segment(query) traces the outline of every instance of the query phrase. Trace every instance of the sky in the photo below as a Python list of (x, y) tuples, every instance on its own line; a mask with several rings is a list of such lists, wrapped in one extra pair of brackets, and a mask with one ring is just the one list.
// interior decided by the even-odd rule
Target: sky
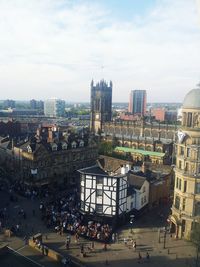
[(0, 0), (0, 99), (8, 99), (27, 100), (32, 98), (44, 100), (50, 98), (55, 97), (74, 102), (90, 102), (90, 83), (93, 78), (95, 83), (102, 79), (113, 82), (113, 102), (128, 102), (130, 90), (138, 89), (147, 90), (147, 102), (182, 102), (186, 94), (200, 82), (200, 0), (53, 0)]

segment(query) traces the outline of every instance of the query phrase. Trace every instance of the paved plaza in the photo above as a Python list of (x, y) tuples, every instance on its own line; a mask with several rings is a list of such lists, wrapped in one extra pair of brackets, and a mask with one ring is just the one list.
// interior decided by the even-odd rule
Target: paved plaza
[[(6, 237), (1, 233), (0, 238), (1, 245), (6, 243), (12, 248), (16, 250), (21, 254), (31, 259), (42, 266), (61, 266), (37, 252), (26, 245), (24, 240), (24, 236), (30, 236), (36, 233), (41, 232), (44, 238), (44, 242), (50, 247), (64, 255), (70, 255), (83, 265), (92, 267), (111, 266), (115, 267), (122, 266), (142, 266), (182, 267), (186, 266), (190, 267), (195, 266), (195, 250), (191, 243), (183, 240), (177, 240), (169, 234), (166, 235), (166, 247), (164, 250), (164, 233), (161, 233), (159, 239), (158, 229), (166, 225), (167, 214), (169, 210), (166, 207), (149, 212), (135, 221), (131, 229), (129, 224), (118, 231), (118, 241), (107, 246), (107, 250), (105, 251), (102, 243), (95, 242), (93, 249), (91, 241), (81, 238), (77, 244), (75, 239), (72, 235), (69, 250), (66, 250), (65, 246), (66, 234), (62, 235), (55, 233), (53, 229), (47, 229), (41, 220), (41, 216), (39, 210), (39, 200), (31, 200), (18, 196), (18, 202), (12, 202), (8, 205), (5, 203), (9, 203), (8, 194), (4, 192), (0, 192), (1, 208), (6, 205), (9, 212), (8, 220), (8, 224), (18, 223), (18, 211), (23, 208), (26, 213), (26, 219), (20, 219), (20, 231), (19, 236)], [(83, 258), (81, 252), (81, 244), (83, 244), (87, 256)], [(136, 241), (136, 250), (132, 245), (132, 240)], [(145, 258), (148, 251), (150, 258)], [(139, 252), (141, 256), (139, 260)], [(31, 264), (25, 266), (33, 266)], [(35, 212), (33, 216), (33, 209)], [(10, 266), (6, 264), (5, 266)]]

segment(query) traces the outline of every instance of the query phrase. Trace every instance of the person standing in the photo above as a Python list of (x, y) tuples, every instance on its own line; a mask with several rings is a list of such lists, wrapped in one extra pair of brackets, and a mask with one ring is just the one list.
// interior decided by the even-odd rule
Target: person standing
[(147, 261), (151, 260), (150, 259), (150, 256), (148, 252), (147, 251), (146, 256)]
[(141, 263), (142, 257), (140, 252), (139, 251), (138, 258), (138, 263)]
[(137, 247), (136, 241), (133, 241), (133, 248), (135, 252), (136, 250), (136, 245)]

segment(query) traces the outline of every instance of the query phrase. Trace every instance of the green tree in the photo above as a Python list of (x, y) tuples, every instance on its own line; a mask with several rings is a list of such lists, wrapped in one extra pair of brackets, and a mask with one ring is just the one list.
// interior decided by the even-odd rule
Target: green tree
[(99, 145), (99, 154), (108, 155), (112, 155), (113, 149), (112, 143), (103, 141), (103, 143), (102, 141)]

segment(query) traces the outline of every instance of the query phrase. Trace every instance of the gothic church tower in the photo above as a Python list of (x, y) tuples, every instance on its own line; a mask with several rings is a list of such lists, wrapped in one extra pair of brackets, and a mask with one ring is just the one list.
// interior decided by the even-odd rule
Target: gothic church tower
[(95, 85), (94, 84), (93, 80), (92, 79), (91, 86), (91, 117), (90, 128), (93, 133), (97, 133), (102, 130), (102, 124), (105, 122), (111, 121), (112, 117), (112, 82), (110, 81), (109, 85), (103, 80), (102, 80)]

